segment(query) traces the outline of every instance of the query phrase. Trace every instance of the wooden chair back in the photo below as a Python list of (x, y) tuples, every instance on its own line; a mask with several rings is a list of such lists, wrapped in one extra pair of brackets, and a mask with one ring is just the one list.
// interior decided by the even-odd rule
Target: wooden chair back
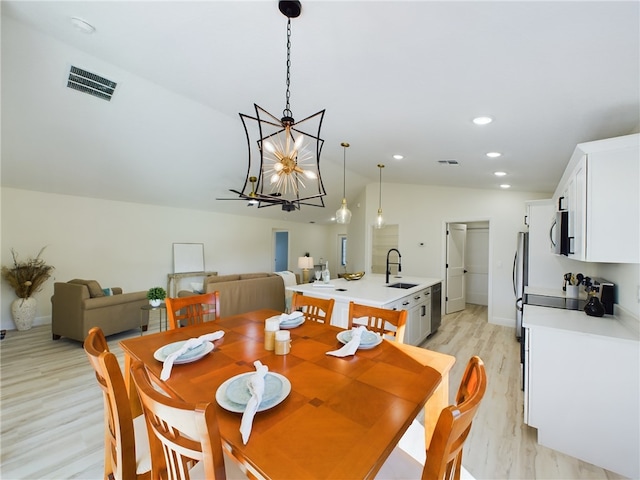
[(304, 313), (305, 320), (314, 321), (320, 323), (330, 324), (335, 301), (335, 299), (323, 299), (304, 295), (294, 291), (291, 304), (291, 311), (300, 310)]
[(144, 445), (136, 445), (134, 422), (130, 406), (129, 398), (122, 373), (117, 358), (109, 350), (107, 342), (102, 330), (98, 327), (94, 327), (89, 331), (84, 343), (84, 349), (95, 374), (98, 384), (103, 392), (104, 403), (105, 439), (104, 478), (127, 479), (150, 479), (150, 469), (138, 474), (138, 460), (143, 452), (137, 452), (136, 449), (142, 450), (149, 449), (145, 438)]
[(464, 443), (468, 436), (475, 416), (487, 388), (487, 379), (484, 364), (479, 357), (473, 356), (467, 366), (457, 396), (463, 401), (443, 409), (438, 419), (428, 450), (426, 461), (422, 475), (422, 480), (439, 480), (450, 479), (459, 480), (462, 469), (462, 456)]
[(184, 297), (168, 298), (165, 299), (168, 322), (168, 329), (174, 329), (183, 326), (198, 324), (208, 321), (216, 320), (220, 318), (220, 312), (219, 291), (209, 293)]
[[(394, 337), (396, 342), (403, 343), (407, 316), (407, 310), (392, 310), (358, 304), (352, 301), (349, 305), (349, 309), (348, 328), (350, 329), (358, 325), (366, 325), (368, 329), (386, 337)], [(388, 327), (389, 324), (395, 327), (394, 329)]]
[(147, 423), (152, 461), (152, 477), (156, 479), (179, 480), (189, 480), (197, 468), (199, 478), (216, 479), (226, 479), (226, 474), (220, 434), (214, 404), (210, 403), (189, 404), (165, 395), (154, 387), (143, 364), (137, 361), (131, 367), (132, 377), (137, 389)]

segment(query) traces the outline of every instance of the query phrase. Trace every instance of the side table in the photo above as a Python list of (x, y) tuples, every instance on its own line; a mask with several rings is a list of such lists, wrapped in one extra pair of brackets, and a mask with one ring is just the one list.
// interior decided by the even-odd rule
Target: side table
[(167, 321), (168, 323), (167, 315), (166, 306), (164, 302), (158, 306), (154, 307), (149, 304), (142, 306), (140, 316), (141, 334), (142, 336), (143, 315), (147, 315), (147, 322), (149, 323), (150, 312), (158, 310), (159, 312), (159, 331), (163, 331), (163, 312), (164, 314), (164, 330), (167, 330)]

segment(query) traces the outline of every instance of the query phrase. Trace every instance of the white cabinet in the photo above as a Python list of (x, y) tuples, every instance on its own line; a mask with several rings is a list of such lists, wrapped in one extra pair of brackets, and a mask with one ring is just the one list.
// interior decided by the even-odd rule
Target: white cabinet
[[(640, 467), (637, 460), (640, 447), (640, 411), (638, 407), (640, 400), (640, 370), (638, 361), (640, 350), (637, 337), (619, 338), (609, 334), (596, 334), (578, 331), (582, 324), (594, 331), (607, 332), (615, 327), (622, 328), (617, 319), (587, 317), (583, 313), (526, 305), (524, 315), (524, 323), (526, 327), (525, 364), (525, 423), (538, 429), (537, 438), (540, 444), (631, 478), (640, 478)], [(532, 309), (536, 318), (531, 321)], [(537, 313), (546, 310), (550, 313)]]
[(394, 310), (407, 310), (407, 319), (405, 331), (404, 343), (412, 345), (418, 345), (424, 341), (431, 332), (431, 287), (427, 287), (414, 294), (408, 295), (397, 301), (382, 307)]
[(604, 140), (578, 144), (554, 195), (554, 204), (560, 209), (568, 209), (569, 258), (592, 262), (617, 263), (640, 263), (640, 232), (638, 228), (638, 222), (640, 218), (640, 145), (640, 134), (636, 134)]

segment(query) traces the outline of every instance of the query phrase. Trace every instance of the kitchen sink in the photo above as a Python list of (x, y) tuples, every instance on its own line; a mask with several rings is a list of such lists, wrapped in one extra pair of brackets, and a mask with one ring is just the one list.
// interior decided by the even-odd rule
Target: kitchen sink
[(406, 283), (398, 282), (400, 283), (395, 283), (387, 286), (390, 288), (392, 288), (409, 289), (418, 286), (418, 284)]

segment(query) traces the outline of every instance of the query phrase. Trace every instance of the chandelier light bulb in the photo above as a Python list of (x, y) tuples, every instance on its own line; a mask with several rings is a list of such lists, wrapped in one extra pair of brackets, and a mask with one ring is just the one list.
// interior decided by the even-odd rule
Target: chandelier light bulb
[(274, 146), (271, 142), (267, 141), (264, 141), (263, 144), (266, 150), (271, 153), (275, 153), (276, 150)]

